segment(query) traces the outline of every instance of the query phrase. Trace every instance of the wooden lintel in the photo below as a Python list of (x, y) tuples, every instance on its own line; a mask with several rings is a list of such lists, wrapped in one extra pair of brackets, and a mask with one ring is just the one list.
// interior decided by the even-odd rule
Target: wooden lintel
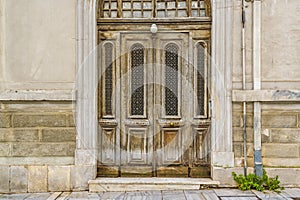
[(184, 24), (200, 23), (198, 22), (204, 23), (211, 24), (211, 18), (209, 17), (195, 17), (185, 18), (181, 18), (177, 17), (179, 18), (98, 18), (97, 21), (98, 25), (108, 23), (110, 24), (115, 23), (127, 24), (138, 23), (143, 23), (141, 24), (150, 23), (155, 23), (159, 24), (168, 23), (179, 23)]
[(232, 101), (235, 102), (245, 102), (243, 101), (250, 102), (299, 102), (300, 100), (300, 90), (233, 90), (232, 93)]

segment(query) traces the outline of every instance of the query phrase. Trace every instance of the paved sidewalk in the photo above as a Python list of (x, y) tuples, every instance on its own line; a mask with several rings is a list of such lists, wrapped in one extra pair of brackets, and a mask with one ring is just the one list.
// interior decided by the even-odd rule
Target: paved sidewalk
[(187, 190), (165, 191), (149, 191), (127, 192), (109, 192), (99, 193), (77, 192), (64, 192), (42, 193), (9, 194), (0, 194), (0, 199), (31, 200), (72, 200), (70, 199), (78, 200), (82, 200), (89, 199), (94, 200), (98, 199), (123, 200), (161, 200), (221, 200), (254, 200), (259, 199), (266, 200), (264, 199), (279, 200), (300, 200), (300, 188), (287, 188), (278, 194), (273, 192), (268, 192), (264, 193), (255, 191), (242, 191), (235, 189), (218, 189), (196, 190)]

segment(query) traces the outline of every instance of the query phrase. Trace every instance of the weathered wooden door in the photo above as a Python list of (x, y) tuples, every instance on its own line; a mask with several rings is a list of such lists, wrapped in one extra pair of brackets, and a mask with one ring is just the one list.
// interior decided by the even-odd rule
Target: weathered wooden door
[(154, 126), (153, 128), (154, 117), (152, 108), (154, 103), (153, 101), (154, 93), (153, 86), (154, 76), (153, 59), (153, 53), (151, 36), (150, 34), (122, 33), (121, 38), (121, 98), (121, 144), (121, 168), (120, 170), (121, 176), (138, 174), (139, 175), (152, 176), (153, 154), (153, 136)]
[(154, 34), (141, 32), (122, 32), (102, 43), (100, 62), (107, 69), (101, 73), (100, 90), (102, 103), (98, 104), (101, 108), (99, 139), (99, 160), (98, 175), (103, 176), (153, 176), (164, 177), (181, 176), (186, 177), (191, 175), (191, 167), (198, 158), (200, 147), (196, 142), (199, 135), (198, 129), (193, 128), (195, 83), (193, 63), (193, 46), (188, 32), (166, 32)]

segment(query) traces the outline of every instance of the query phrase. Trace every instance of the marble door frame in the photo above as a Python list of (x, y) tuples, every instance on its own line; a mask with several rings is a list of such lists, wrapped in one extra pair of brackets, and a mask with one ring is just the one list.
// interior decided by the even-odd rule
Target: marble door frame
[[(97, 98), (98, 77), (97, 66), (97, 20), (98, 0), (77, 0), (77, 11), (76, 15), (77, 23), (76, 33), (77, 45), (76, 57), (77, 67), (76, 94), (76, 110), (77, 136), (75, 158), (75, 165), (89, 171), (89, 177), (96, 178), (97, 164), (97, 143), (98, 139)], [(232, 51), (233, 47), (232, 42), (233, 8), (233, 0), (212, 0), (212, 41), (211, 64), (212, 68), (211, 79), (211, 94), (212, 100), (211, 105), (212, 119), (211, 130), (211, 155), (212, 177), (214, 180), (220, 178), (216, 170), (227, 167), (234, 167), (234, 156), (232, 148), (232, 102), (231, 98), (232, 86)], [(82, 172), (83, 179), (88, 178)]]

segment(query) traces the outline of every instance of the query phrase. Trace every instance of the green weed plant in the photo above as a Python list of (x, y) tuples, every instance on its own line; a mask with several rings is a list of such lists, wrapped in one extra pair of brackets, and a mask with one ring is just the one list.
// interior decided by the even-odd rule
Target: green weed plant
[(233, 177), (237, 184), (239, 189), (244, 191), (247, 190), (254, 190), (261, 191), (261, 192), (265, 190), (273, 191), (278, 193), (282, 191), (284, 188), (280, 186), (280, 181), (278, 180), (278, 176), (273, 177), (275, 178), (268, 177), (268, 176), (265, 170), (263, 170), (263, 175), (262, 177), (256, 176), (257, 175), (251, 173), (246, 176), (242, 175), (243, 174), (238, 175), (234, 172), (232, 172)]

